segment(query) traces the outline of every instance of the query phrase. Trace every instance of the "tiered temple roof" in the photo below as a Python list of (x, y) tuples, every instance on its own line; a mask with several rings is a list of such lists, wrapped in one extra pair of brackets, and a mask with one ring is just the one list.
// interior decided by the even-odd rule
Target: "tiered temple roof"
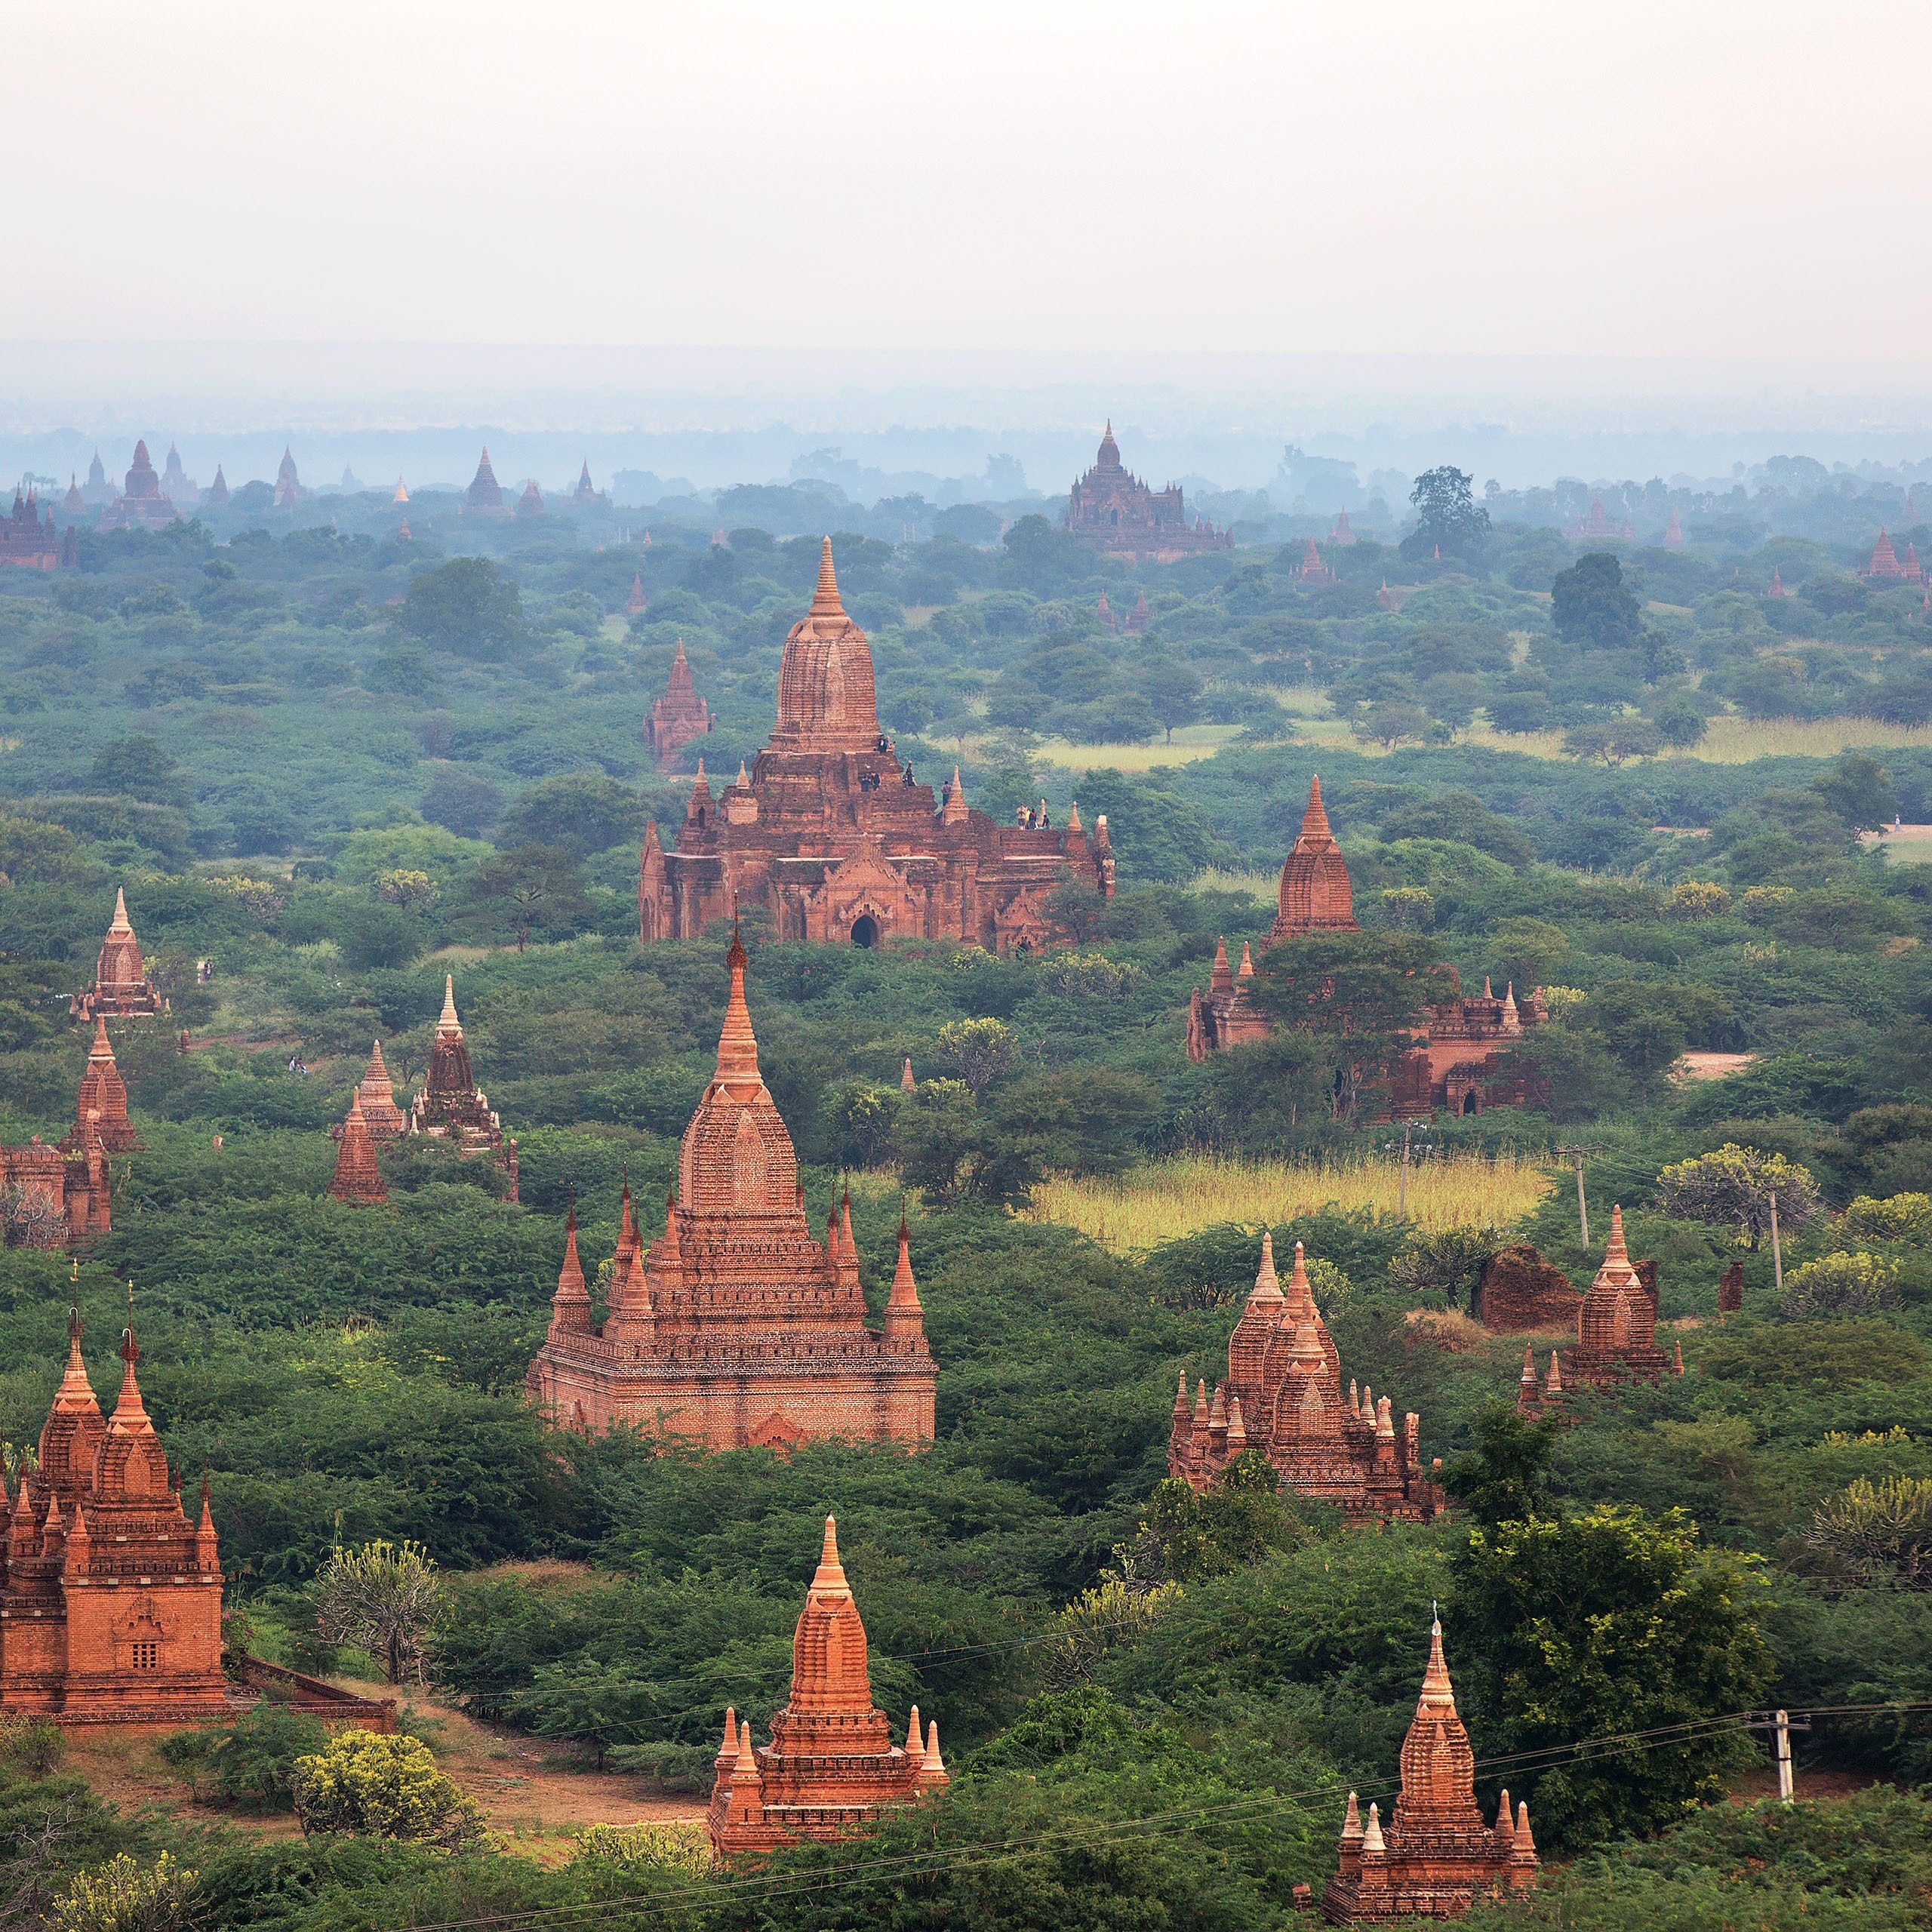
[(118, 888), (115, 912), (98, 955), (94, 981), (89, 988), (69, 1001), (69, 1016), (80, 1019), (153, 1016), (167, 1010), (167, 1004), (146, 976), (142, 950), (128, 915), (124, 891)]
[(96, 1013), (94, 1038), (76, 1098), (74, 1127), (69, 1139), (62, 1143), (64, 1151), (83, 1151), (91, 1135), (97, 1137), (103, 1149), (110, 1153), (128, 1152), (137, 1146), (135, 1132), (128, 1117), (126, 1088), (115, 1060), (103, 1014)]
[(603, 1321), (597, 1324), (577, 1254), (574, 1214), (547, 1338), (526, 1378), (529, 1396), (559, 1424), (589, 1433), (622, 1426), (691, 1438), (714, 1449), (789, 1446), (824, 1437), (921, 1446), (934, 1437), (936, 1371), (927, 1343), (903, 1220), (898, 1268), (880, 1330), (868, 1327), (848, 1198), (829, 1217), (822, 1244), (808, 1227), (792, 1141), (760, 1072), (756, 1042), (745, 996), (746, 954), (735, 937), (728, 956), (730, 988), (715, 1072), (685, 1134), (664, 1233), (645, 1248), (626, 1185)]
[(11, 1496), (4, 1555), (0, 1555), (0, 1713), (49, 1713), (65, 1721), (202, 1722), (226, 1712), (221, 1636), (222, 1574), (205, 1481), (196, 1521), (185, 1511), (180, 1487), (145, 1409), (138, 1382), (131, 1292), (129, 1319), (120, 1347), (124, 1374), (114, 1413), (104, 1420), (82, 1361), (78, 1313), (69, 1315), (67, 1367), (38, 1441), (38, 1467), (24, 1470)]
[[(372, 1043), (371, 1055), (357, 1090), (357, 1097), (370, 1138), (378, 1144), (398, 1137), (408, 1131), (409, 1118), (395, 1101), (393, 1084), (378, 1040)], [(453, 995), (453, 981), (449, 989)]]
[(487, 1096), (475, 1082), (454, 996), (453, 976), (446, 975), (445, 1001), (436, 1026), (425, 1085), (411, 1104), (408, 1132), (450, 1140), (465, 1158), (489, 1153), (509, 1176), (508, 1198), (516, 1200), (518, 1177), (515, 1140), (505, 1140), (498, 1115), (490, 1108)]
[(1315, 540), (1311, 537), (1306, 540), (1303, 557), (1298, 570), (1298, 581), (1324, 586), (1335, 580), (1335, 574), (1322, 561)]
[(368, 1205), (387, 1201), (386, 1190), (377, 1161), (375, 1146), (361, 1108), (359, 1090), (352, 1091), (349, 1109), (340, 1132), (336, 1167), (328, 1192), (332, 1198), (346, 1203)]
[(712, 721), (706, 701), (696, 692), (682, 638), (678, 640), (663, 694), (654, 701), (644, 733), (654, 755), (660, 762), (673, 756), (685, 746), (709, 733)]
[(1269, 934), (1269, 943), (1323, 930), (1356, 930), (1358, 924), (1352, 911), (1352, 883), (1325, 811), (1318, 775), (1312, 778), (1309, 796), (1297, 838), (1284, 863), (1278, 886), (1277, 914)]
[(0, 516), (0, 566), (51, 571), (65, 565), (72, 568), (78, 564), (78, 539), (72, 528), (63, 533), (57, 528), (51, 509), (42, 516), (37, 497), (31, 491), (23, 496), (17, 486), (11, 515)]
[(1564, 534), (1572, 543), (1588, 543), (1629, 541), (1634, 537), (1634, 529), (1627, 518), (1620, 524), (1607, 515), (1600, 495), (1593, 495), (1589, 515), (1570, 525)]
[(1909, 542), (1906, 558), (1898, 558), (1887, 532), (1882, 528), (1867, 564), (1860, 574), (1869, 580), (1918, 583), (1925, 581), (1925, 573), (1916, 555), (1915, 547)]
[(1509, 1792), (1502, 1792), (1494, 1824), (1485, 1826), (1475, 1795), (1473, 1752), (1456, 1706), (1438, 1620), (1432, 1622), (1429, 1655), (1415, 1715), (1401, 1749), (1400, 1792), (1386, 1831), (1374, 1803), (1364, 1823), (1355, 1792), (1349, 1794), (1339, 1844), (1339, 1866), (1321, 1900), (1322, 1915), (1333, 1924), (1380, 1923), (1413, 1918), (1445, 1919), (1462, 1917), (1480, 1899), (1525, 1890), (1535, 1886), (1540, 1866), (1525, 1803), (1512, 1813)]
[(221, 464), (218, 463), (214, 479), (203, 500), (205, 506), (217, 509), (226, 508), (229, 503), (231, 493), (226, 483)]
[(1204, 524), (1198, 517), (1191, 525), (1186, 515), (1182, 488), (1172, 483), (1158, 492), (1124, 467), (1109, 420), (1094, 466), (1071, 487), (1066, 527), (1070, 534), (1106, 555), (1168, 562), (1189, 555), (1232, 549), (1233, 540), (1229, 533)]
[(1104, 817), (1091, 838), (1072, 814), (1063, 826), (1002, 826), (967, 806), (957, 786), (942, 803), (900, 758), (878, 721), (869, 640), (842, 605), (828, 538), (811, 605), (787, 635), (779, 672), (777, 721), (769, 743), (720, 801), (700, 767), (672, 850), (663, 848), (654, 823), (647, 829), (638, 874), (639, 939), (691, 938), (749, 905), (764, 907), (777, 937), (872, 946), (900, 934), (1004, 949), (1036, 949), (1066, 936), (1054, 919), (1051, 902), (1071, 877), (1111, 897), (1115, 866)]
[(482, 449), (476, 472), (466, 491), (462, 514), (467, 517), (500, 520), (512, 514), (510, 506), (504, 502), (502, 490), (494, 475), (487, 446)]
[(919, 1710), (913, 1706), (903, 1746), (894, 1743), (889, 1719), (873, 1703), (869, 1686), (866, 1631), (840, 1559), (834, 1518), (826, 1517), (820, 1558), (795, 1631), (793, 1677), (789, 1701), (772, 1718), (769, 1745), (754, 1746), (749, 1724), (728, 1709), (706, 1820), (712, 1844), (721, 1855), (761, 1854), (801, 1839), (833, 1840), (861, 1830), (888, 1809), (944, 1789), (950, 1780), (941, 1755), (936, 1721), (921, 1730)]
[(1204, 1382), (1198, 1383), (1190, 1406), (1183, 1370), (1171, 1418), (1168, 1470), (1198, 1491), (1210, 1487), (1229, 1463), (1249, 1448), (1260, 1449), (1287, 1484), (1306, 1496), (1337, 1505), (1350, 1516), (1428, 1520), (1441, 1506), (1441, 1491), (1422, 1471), (1418, 1416), (1407, 1413), (1398, 1432), (1389, 1400), (1352, 1383), (1343, 1395), (1337, 1352), (1313, 1300), (1299, 1241), (1285, 1293), (1277, 1278), (1270, 1235), (1265, 1235), (1255, 1286), (1229, 1343), (1227, 1377), (1209, 1397)]
[(579, 478), (572, 494), (571, 502), (573, 508), (584, 509), (602, 506), (608, 503), (607, 494), (596, 490), (592, 483), (586, 458), (583, 463)]

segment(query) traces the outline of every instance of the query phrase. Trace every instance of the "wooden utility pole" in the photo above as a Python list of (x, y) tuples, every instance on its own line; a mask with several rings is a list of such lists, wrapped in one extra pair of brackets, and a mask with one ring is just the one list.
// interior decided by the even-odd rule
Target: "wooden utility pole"
[(1589, 1247), (1589, 1235), (1583, 1174), (1584, 1159), (1586, 1154), (1595, 1151), (1595, 1147), (1579, 1144), (1559, 1146), (1555, 1150), (1558, 1155), (1569, 1157), (1573, 1161), (1575, 1177), (1581, 1242), (1586, 1252)]

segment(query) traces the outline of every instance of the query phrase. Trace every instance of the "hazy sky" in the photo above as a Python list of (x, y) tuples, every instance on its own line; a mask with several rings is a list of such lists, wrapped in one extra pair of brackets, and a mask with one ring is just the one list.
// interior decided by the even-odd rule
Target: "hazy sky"
[(5, 8), (0, 97), (10, 171), (2, 331), (14, 337), (892, 347), (1483, 352), (1927, 361), (1928, 266), (1918, 219), (1928, 182), (1923, 4), (640, 4), (640, 0), (333, 0), (300, 8), (170, 0), (45, 5)]

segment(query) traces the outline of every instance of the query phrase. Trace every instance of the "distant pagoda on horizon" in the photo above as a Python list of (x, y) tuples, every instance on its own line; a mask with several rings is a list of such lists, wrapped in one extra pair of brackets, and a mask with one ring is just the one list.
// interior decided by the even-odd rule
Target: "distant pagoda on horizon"
[(1124, 468), (1109, 420), (1093, 466), (1071, 486), (1064, 527), (1069, 534), (1103, 555), (1134, 561), (1170, 562), (1188, 555), (1232, 550), (1232, 534), (1197, 517), (1189, 524), (1180, 485), (1170, 483), (1158, 491)]

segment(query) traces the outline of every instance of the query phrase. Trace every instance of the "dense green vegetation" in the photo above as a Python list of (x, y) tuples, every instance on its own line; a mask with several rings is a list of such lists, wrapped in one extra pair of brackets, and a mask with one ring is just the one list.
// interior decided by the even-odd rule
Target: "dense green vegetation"
[[(682, 810), (644, 757), (638, 718), (681, 636), (721, 720), (706, 761), (724, 766), (760, 740), (817, 544), (734, 537), (598, 555), (544, 530), (491, 565), (323, 530), (91, 539), (78, 577), (0, 586), (0, 1139), (65, 1131), (85, 1042), (67, 1026), (118, 883), (174, 1007), (171, 1023), (117, 1027), (142, 1149), (116, 1163), (113, 1233), (80, 1260), (0, 1249), (0, 1438), (29, 1441), (61, 1359), (64, 1313), (85, 1311), (97, 1386), (131, 1278), (149, 1406), (180, 1462), (211, 1470), (224, 1558), (249, 1641), (303, 1668), (355, 1663), (315, 1617), (315, 1580), (331, 1549), (376, 1537), (420, 1541), (444, 1567), (436, 1674), (481, 1711), (611, 1759), (673, 1791), (706, 1781), (725, 1705), (761, 1718), (782, 1700), (801, 1586), (829, 1509), (873, 1643), (873, 1684), (895, 1717), (918, 1701), (961, 1776), (942, 1804), (855, 1847), (779, 1861), (801, 1890), (696, 1887), (688, 1874), (591, 1857), (549, 1874), (509, 1857), (365, 1840), (257, 1846), (102, 1810), (69, 1778), (24, 1758), (0, 1781), (0, 1886), (42, 1885), (120, 1851), (195, 1869), (208, 1924), (424, 1923), (654, 1890), (652, 1923), (1169, 1923), (1205, 1927), (1285, 1921), (1289, 1889), (1329, 1869), (1342, 1798), (1391, 1793), (1434, 1599), (1492, 1803), (1499, 1783), (1528, 1798), (1553, 1855), (1549, 1897), (1494, 1923), (1688, 1924), (1721, 1895), (1731, 1923), (1911, 1923), (1925, 1854), (1915, 1798), (1878, 1795), (1814, 1812), (1703, 1810), (1759, 1748), (1734, 1726), (1586, 1766), (1521, 1755), (1770, 1703), (1822, 1707), (1804, 1746), (1818, 1766), (1909, 1786), (1927, 1776), (1932, 1647), (1932, 869), (1884, 864), (1855, 835), (1899, 809), (1923, 817), (1932, 764), (1917, 752), (1750, 764), (1541, 759), (1447, 742), (1479, 708), (1544, 697), (1559, 723), (1665, 731), (1799, 602), (1743, 596), (1706, 552), (1645, 554), (1647, 598), (1501, 521), (1451, 568), (1364, 544), (1305, 589), (1280, 558), (1249, 550), (1144, 574), (1157, 623), (1144, 638), (1103, 632), (1091, 617), (1104, 583), (1128, 608), (1133, 574), (1072, 550), (1044, 523), (983, 549), (841, 540), (848, 601), (873, 633), (885, 714), (930, 775), (962, 731), (998, 748), (968, 765), (968, 794), (1001, 812), (1048, 784), (1024, 720), (1072, 737), (1150, 735), (1163, 707), (1224, 713), (1247, 735), (1186, 768), (1082, 778), (1082, 811), (1109, 813), (1124, 889), (1110, 906), (1068, 894), (1077, 947), (1039, 960), (775, 946), (755, 926), (751, 999), (767, 1077), (804, 1161), (815, 1216), (854, 1175), (867, 1291), (883, 1299), (903, 1187), (940, 1401), (929, 1455), (817, 1447), (701, 1458), (632, 1442), (548, 1438), (521, 1399), (574, 1189), (587, 1264), (610, 1253), (626, 1174), (649, 1232), (709, 1063), (723, 1001), (722, 936), (645, 950), (633, 943), (635, 843), (645, 817)], [(1594, 1233), (1614, 1199), (1627, 1209), (1690, 1373), (1617, 1396), (1580, 1397), (1560, 1434), (1516, 1429), (1492, 1404), (1513, 1393), (1521, 1347), (1452, 1321), (1484, 1246), (1515, 1235), (1586, 1275), (1573, 1193), (1460, 1247), (1330, 1211), (1276, 1226), (1305, 1240), (1346, 1376), (1421, 1412), (1426, 1456), (1442, 1455), (1462, 1506), (1429, 1527), (1345, 1530), (1328, 1512), (1238, 1484), (1212, 1508), (1162, 1485), (1176, 1371), (1223, 1361), (1260, 1230), (1221, 1228), (1124, 1257), (1005, 1211), (1047, 1169), (1112, 1171), (1175, 1148), (1349, 1159), (1377, 1149), (1388, 1058), (1358, 1034), (1345, 1055), (1297, 987), (1355, 974), (1393, 1035), (1411, 971), (1548, 988), (1552, 1019), (1525, 1047), (1547, 1109), (1444, 1124), (1435, 1143), (1475, 1152), (1584, 1141)], [(1269, 693), (1315, 684), (1364, 718), (1409, 704), (1425, 721), (1392, 756), (1323, 750), (1364, 928), (1346, 956), (1287, 948), (1263, 960), (1262, 997), (1296, 1023), (1269, 1044), (1192, 1066), (1182, 1020), (1220, 934), (1260, 944), (1272, 909), (1197, 875), (1211, 866), (1272, 869), (1317, 761)], [(521, 1157), (521, 1204), (497, 1198), (498, 1176), (410, 1147), (385, 1156), (386, 1208), (324, 1198), (338, 1121), (373, 1037), (401, 1081), (420, 1074), (446, 971), (479, 1073)], [(1665, 1168), (1735, 1143), (1802, 1164), (1830, 1212), (1765, 1245), (1661, 1211)], [(282, 1805), (312, 1743), (276, 1713), (180, 1748), (208, 1789), (237, 1807)], [(1829, 710), (1881, 710), (1923, 659), (1899, 594), (1858, 592)], [(1686, 1048), (1758, 1056), (1721, 1081), (1679, 1085), (1668, 1071)], [(1741, 1257), (1741, 1318), (1709, 1321), (1727, 1260)], [(71, 1835), (37, 1851), (36, 1822), (60, 1807)], [(651, 608), (615, 620), (641, 560)], [(1587, 1617), (1649, 1633), (1611, 1651)]]

